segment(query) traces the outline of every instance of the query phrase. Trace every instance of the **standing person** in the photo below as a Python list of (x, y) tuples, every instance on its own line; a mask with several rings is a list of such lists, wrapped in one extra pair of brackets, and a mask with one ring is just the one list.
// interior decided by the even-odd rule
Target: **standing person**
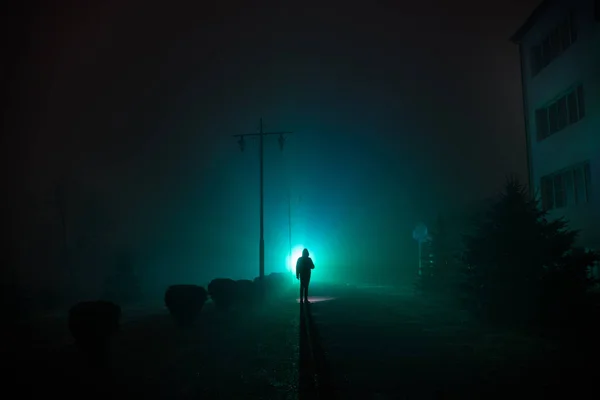
[(298, 258), (296, 265), (296, 276), (300, 281), (300, 302), (304, 302), (308, 303), (308, 291), (311, 275), (311, 271), (315, 268), (314, 264), (312, 260), (309, 256), (309, 251), (305, 248), (302, 253), (302, 256)]

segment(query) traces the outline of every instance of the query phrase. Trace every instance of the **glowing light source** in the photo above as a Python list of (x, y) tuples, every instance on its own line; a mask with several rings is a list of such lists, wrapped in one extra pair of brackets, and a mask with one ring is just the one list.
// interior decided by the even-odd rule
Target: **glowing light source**
[[(302, 245), (296, 245), (292, 250), (291, 258), (289, 254), (288, 253), (286, 266), (288, 270), (289, 271), (295, 275), (296, 271), (295, 271), (297, 259), (302, 256), (302, 252), (305, 247)], [(313, 253), (311, 251), (310, 256), (313, 260), (313, 261), (316, 265), (316, 261)], [(310, 253), (310, 248), (309, 251)]]
[(292, 250), (291, 257), (288, 253), (287, 257), (286, 268), (293, 274), (295, 274), (296, 261), (302, 254), (302, 250), (305, 248), (302, 246), (295, 246)]

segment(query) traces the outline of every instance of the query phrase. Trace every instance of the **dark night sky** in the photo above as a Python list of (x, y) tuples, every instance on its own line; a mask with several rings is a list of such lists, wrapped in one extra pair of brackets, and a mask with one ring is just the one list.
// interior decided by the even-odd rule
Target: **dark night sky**
[[(390, 268), (413, 272), (416, 247), (410, 235), (413, 226), (442, 210), (469, 204), (496, 191), (510, 171), (525, 176), (525, 156), (518, 48), (507, 40), (540, 0), (514, 0), (499, 2), (429, 0), (416, 2), (340, 3), (314, 2), (246, 2), (267, 6), (210, 5), (190, 7), (151, 1), (102, 1), (93, 6), (73, 2), (27, 14), (17, 32), (11, 116), (16, 128), (3, 147), (11, 160), (8, 174), (19, 182), (13, 190), (20, 216), (36, 223), (21, 224), (21, 237), (43, 237), (55, 228), (40, 228), (44, 205), (56, 180), (70, 181), (72, 210), (85, 209), (96, 215), (95, 229), (105, 232), (105, 247), (131, 246), (143, 261), (149, 282), (206, 279), (216, 275), (255, 276), (258, 238), (258, 169), (257, 144), (250, 141), (242, 154), (231, 135), (255, 131), (262, 115), (266, 129), (295, 131), (281, 154), (273, 137), (266, 142), (265, 156), (267, 271), (279, 270), (287, 250), (287, 191), (291, 189), (294, 244), (304, 244), (314, 249), (315, 257), (338, 277), (343, 268), (389, 272)], [(74, 237), (87, 228), (72, 228)]]

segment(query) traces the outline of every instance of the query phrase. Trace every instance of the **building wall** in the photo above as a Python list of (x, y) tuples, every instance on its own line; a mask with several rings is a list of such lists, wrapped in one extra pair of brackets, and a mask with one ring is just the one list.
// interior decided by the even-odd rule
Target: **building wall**
[[(523, 38), (521, 43), (523, 59), (524, 86), (526, 105), (528, 136), (530, 148), (530, 163), (532, 183), (537, 194), (541, 194), (540, 182), (542, 177), (586, 161), (590, 163), (590, 181), (591, 191), (588, 203), (569, 205), (551, 210), (551, 216), (565, 216), (571, 223), (572, 228), (581, 230), (579, 244), (587, 247), (600, 248), (600, 145), (600, 22), (595, 19), (595, 0), (562, 0), (557, 1), (540, 16), (532, 28)], [(583, 85), (585, 104), (585, 117), (540, 141), (537, 137), (536, 109), (545, 106), (574, 86), (579, 84)], [(534, 76), (531, 49), (542, 41), (544, 37), (567, 18), (570, 11), (576, 27), (577, 39), (561, 54)]]

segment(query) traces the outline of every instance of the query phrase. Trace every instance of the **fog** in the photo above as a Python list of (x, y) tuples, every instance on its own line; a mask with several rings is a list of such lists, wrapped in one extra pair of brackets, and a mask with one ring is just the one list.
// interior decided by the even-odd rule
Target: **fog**
[[(105, 2), (96, 6), (45, 6), (12, 19), (16, 40), (11, 42), (10, 134), (5, 137), (7, 201), (21, 285), (34, 291), (63, 291), (67, 276), (74, 275), (80, 291), (101, 295), (104, 278), (113, 267), (116, 254), (125, 251), (132, 255), (145, 290), (161, 290), (170, 283), (206, 282), (215, 277), (254, 278), (258, 273), (259, 205), (258, 143), (249, 139), (243, 153), (232, 135), (256, 132), (262, 116), (266, 131), (291, 131), (281, 152), (276, 136), (264, 138), (265, 267), (267, 272), (286, 272), (291, 221), (292, 247), (310, 247), (319, 267), (314, 279), (347, 282), (411, 281), (415, 277), (418, 249), (411, 232), (418, 222), (430, 223), (439, 213), (457, 215), (498, 191), (507, 173), (526, 175), (517, 48), (507, 40), (532, 5), (507, 5), (492, 11), (465, 2), (455, 8), (409, 4), (390, 9), (344, 6), (241, 8), (222, 6), (187, 8), (144, 2)], [(64, 194), (60, 201), (55, 196), (59, 186)]]

